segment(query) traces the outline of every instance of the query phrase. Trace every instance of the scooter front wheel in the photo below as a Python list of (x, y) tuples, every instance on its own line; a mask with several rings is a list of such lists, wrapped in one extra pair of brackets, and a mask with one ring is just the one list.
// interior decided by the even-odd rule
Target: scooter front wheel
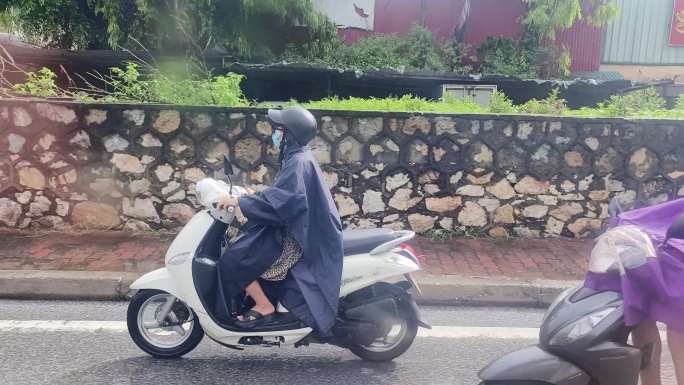
[(158, 358), (178, 358), (192, 351), (202, 340), (204, 332), (200, 325), (196, 315), (192, 309), (171, 294), (158, 290), (141, 290), (132, 298), (127, 311), (127, 325), (129, 333), (136, 345), (148, 354)]
[(386, 334), (379, 338), (369, 345), (353, 345), (349, 347), (350, 351), (357, 356), (365, 360), (379, 362), (390, 361), (406, 352), (413, 342), (417, 334), (418, 326), (418, 321), (413, 318), (404, 318), (406, 319), (397, 320), (389, 327)]

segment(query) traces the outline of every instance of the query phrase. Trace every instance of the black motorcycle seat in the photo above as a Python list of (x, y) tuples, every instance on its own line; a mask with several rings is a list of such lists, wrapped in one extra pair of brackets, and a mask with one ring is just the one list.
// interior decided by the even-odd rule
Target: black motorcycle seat
[(347, 230), (343, 231), (343, 242), (344, 254), (345, 256), (365, 253), (369, 252), (378, 246), (396, 239), (402, 236), (402, 233), (390, 229), (380, 228), (375, 229)]

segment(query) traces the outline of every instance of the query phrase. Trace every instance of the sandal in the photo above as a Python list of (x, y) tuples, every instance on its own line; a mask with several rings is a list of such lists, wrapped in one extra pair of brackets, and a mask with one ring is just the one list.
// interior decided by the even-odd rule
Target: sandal
[(273, 321), (275, 318), (276, 313), (275, 312), (265, 315), (255, 310), (248, 310), (243, 316), (243, 320), (237, 320), (236, 325), (241, 328), (252, 328), (265, 325)]

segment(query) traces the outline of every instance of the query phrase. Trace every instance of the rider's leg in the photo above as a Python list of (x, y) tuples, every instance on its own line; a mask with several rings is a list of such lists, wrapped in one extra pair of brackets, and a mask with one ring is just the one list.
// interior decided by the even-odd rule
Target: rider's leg
[(673, 361), (678, 385), (684, 385), (684, 333), (672, 329), (668, 327), (668, 333), (667, 331), (669, 349), (670, 349)]
[(249, 285), (245, 289), (246, 293), (254, 300), (255, 306), (251, 309), (263, 315), (271, 314), (275, 312), (275, 308), (266, 295), (262, 289), (258, 281), (254, 281)]
[(662, 346), (658, 329), (655, 321), (644, 321), (632, 332), (632, 338), (635, 346), (639, 348), (653, 343), (653, 353), (650, 365), (641, 371), (641, 380), (643, 385), (661, 385), (660, 373), (661, 365), (661, 352)]

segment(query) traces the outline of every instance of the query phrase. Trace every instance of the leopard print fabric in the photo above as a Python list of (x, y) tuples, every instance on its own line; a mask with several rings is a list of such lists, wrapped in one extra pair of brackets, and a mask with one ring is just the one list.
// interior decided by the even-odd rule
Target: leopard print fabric
[[(283, 250), (280, 256), (267, 271), (262, 274), (260, 278), (270, 281), (280, 281), (285, 279), (289, 271), (299, 260), (302, 254), (302, 250), (298, 243), (289, 233), (285, 232), (283, 238)], [(226, 238), (222, 249), (222, 253), (236, 242), (242, 236), (239, 225), (235, 225), (231, 224), (226, 231)]]
[(270, 281), (280, 281), (285, 279), (290, 269), (298, 262), (302, 255), (302, 251), (300, 246), (298, 243), (290, 234), (286, 233), (283, 240), (283, 250), (281, 255), (267, 271), (261, 275), (261, 278)]

